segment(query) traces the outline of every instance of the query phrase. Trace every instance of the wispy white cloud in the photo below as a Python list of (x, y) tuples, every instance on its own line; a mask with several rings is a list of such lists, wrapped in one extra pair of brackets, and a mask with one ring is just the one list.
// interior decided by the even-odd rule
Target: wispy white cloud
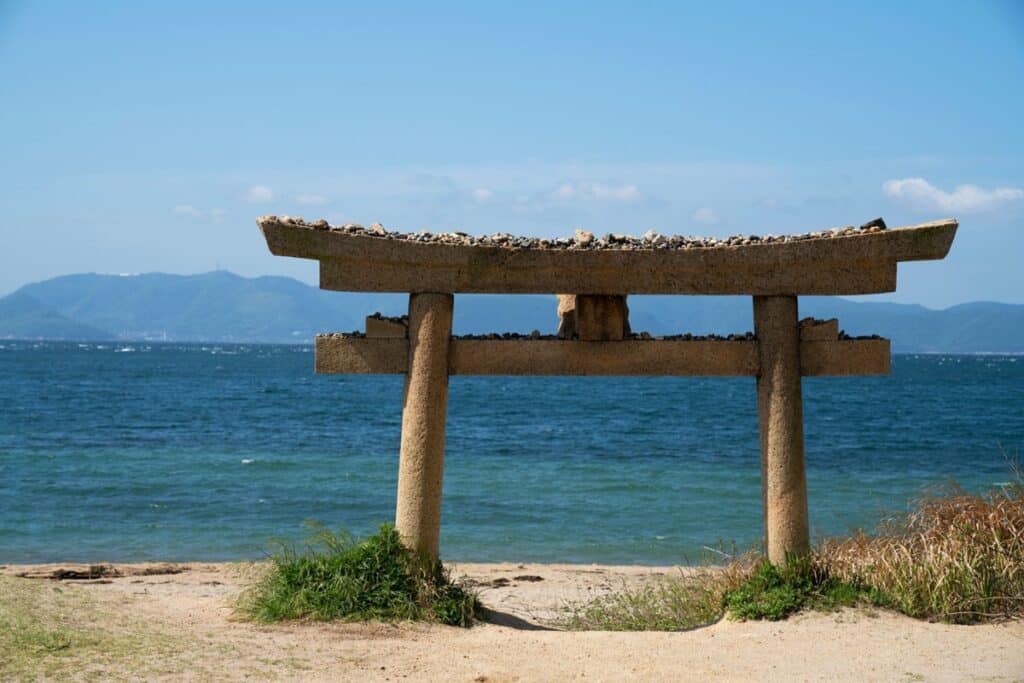
[(575, 183), (563, 183), (550, 193), (551, 198), (562, 200), (588, 200), (625, 202), (638, 200), (641, 196), (637, 187), (631, 184), (615, 185), (600, 183), (577, 182)]
[(204, 213), (192, 205), (186, 204), (174, 206), (171, 211), (174, 215), (194, 217), (196, 218), (201, 216)]
[(494, 192), (486, 187), (480, 187), (473, 190), (471, 194), (474, 201), (478, 203), (485, 203), (494, 198)]
[(172, 214), (195, 219), (207, 219), (213, 222), (219, 222), (226, 214), (226, 210), (221, 208), (203, 209), (190, 204), (175, 205), (171, 210)]
[(304, 194), (295, 195), (295, 202), (301, 205), (308, 206), (319, 206), (327, 203), (327, 198), (321, 195), (313, 194)]
[(249, 188), (244, 195), (244, 199), (249, 202), (257, 203), (270, 201), (274, 199), (275, 194), (269, 187), (261, 185), (254, 185)]
[(987, 189), (974, 185), (966, 184), (957, 186), (952, 192), (942, 191), (921, 177), (887, 180), (883, 185), (883, 192), (891, 198), (906, 201), (922, 209), (931, 209), (948, 212), (967, 212), (992, 210), (1004, 204), (1024, 199), (1024, 189), (1008, 187), (1001, 187)]
[(701, 207), (694, 212), (691, 217), (693, 221), (705, 225), (716, 225), (720, 220), (719, 216), (713, 208), (707, 207)]

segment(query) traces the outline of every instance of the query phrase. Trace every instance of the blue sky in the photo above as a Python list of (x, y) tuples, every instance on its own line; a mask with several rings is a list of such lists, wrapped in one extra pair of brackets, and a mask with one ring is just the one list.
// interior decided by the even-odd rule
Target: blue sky
[(963, 225), (947, 261), (901, 266), (899, 292), (877, 298), (939, 307), (972, 300), (1024, 301), (1024, 3), (1011, 1), (858, 3), (419, 3), (230, 3), (0, 2), (0, 294), (34, 280), (71, 272), (202, 272), (219, 266), (245, 275), (286, 274), (315, 283), (315, 264), (270, 256), (254, 225), (257, 215), (275, 213), (386, 225), (395, 229), (567, 235), (575, 228), (641, 234), (647, 230), (700, 235), (794, 232), (866, 221), (880, 214), (893, 226), (956, 215)]

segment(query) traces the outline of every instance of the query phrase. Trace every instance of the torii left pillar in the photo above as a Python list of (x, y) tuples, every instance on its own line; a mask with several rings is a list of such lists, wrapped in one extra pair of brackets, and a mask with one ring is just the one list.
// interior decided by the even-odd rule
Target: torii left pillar
[(409, 302), (409, 360), (404, 393), (396, 515), (396, 529), (406, 545), (417, 552), (423, 562), (434, 562), (438, 559), (448, 390), (448, 360), (451, 335), (454, 296), (447, 293), (412, 293)]

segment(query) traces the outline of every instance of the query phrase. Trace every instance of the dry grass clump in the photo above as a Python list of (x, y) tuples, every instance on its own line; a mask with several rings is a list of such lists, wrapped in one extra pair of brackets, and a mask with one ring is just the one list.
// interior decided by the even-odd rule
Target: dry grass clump
[(858, 533), (846, 538), (824, 540), (815, 552), (815, 562), (833, 577), (857, 585), (869, 586), (884, 596), (889, 606), (912, 617), (963, 623), (1024, 615), (1024, 483), (1018, 472), (1018, 481), (986, 496), (970, 494), (955, 486), (948, 487), (940, 493), (919, 500), (911, 512), (886, 520), (877, 536)]
[(660, 579), (635, 588), (625, 588), (583, 603), (566, 605), (566, 615), (556, 624), (568, 630), (635, 631), (681, 631), (701, 627), (718, 621), (722, 617), (725, 596), (744, 582), (750, 573), (756, 561), (754, 553), (733, 560), (725, 567), (703, 567), (681, 570), (678, 575)]
[(726, 613), (737, 619), (782, 619), (802, 609), (832, 610), (844, 606), (870, 605), (890, 608), (915, 618), (965, 623), (1024, 617), (1024, 478), (1019, 467), (1013, 467), (1017, 481), (985, 495), (968, 493), (954, 484), (916, 501), (910, 512), (886, 519), (875, 536), (860, 532), (847, 537), (822, 540), (808, 558), (796, 558), (777, 568), (755, 553), (732, 559), (725, 566), (694, 569), (638, 588), (628, 588), (580, 605), (570, 605), (561, 626), (576, 630), (685, 630), (713, 623)]

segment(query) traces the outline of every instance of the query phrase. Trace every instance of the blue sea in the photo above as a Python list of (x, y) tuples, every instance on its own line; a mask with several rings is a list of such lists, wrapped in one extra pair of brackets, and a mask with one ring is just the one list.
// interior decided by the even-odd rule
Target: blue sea
[[(0, 563), (68, 561), (219, 560), (265, 557), (272, 539), (301, 541), (307, 519), (365, 534), (393, 518), (403, 381), (399, 376), (314, 376), (312, 348), (300, 346), (0, 342)], [(702, 561), (711, 548), (756, 547), (762, 530), (755, 386), (753, 378), (451, 378), (441, 554), (448, 560), (578, 562), (659, 564)], [(872, 526), (881, 513), (898, 511), (931, 487), (955, 480), (970, 490), (986, 490), (1012, 479), (1008, 463), (1024, 444), (1024, 356), (896, 355), (891, 377), (804, 379), (809, 498), (812, 530), (817, 536)]]

